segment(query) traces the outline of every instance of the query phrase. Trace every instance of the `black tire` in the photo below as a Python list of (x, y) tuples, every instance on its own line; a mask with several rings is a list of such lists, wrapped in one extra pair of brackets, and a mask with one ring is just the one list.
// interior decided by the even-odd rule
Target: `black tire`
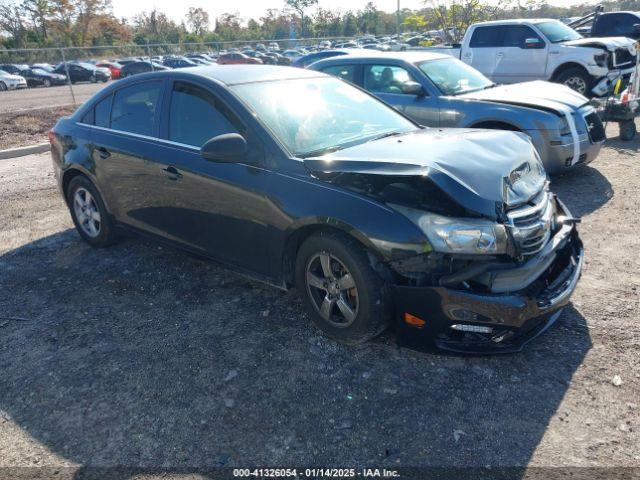
[(7, 91), (8, 89), (5, 83), (0, 81), (0, 91)]
[(637, 132), (636, 126), (634, 120), (627, 120), (619, 123), (619, 138), (624, 141), (630, 141), (634, 139)]
[[(84, 176), (80, 175), (73, 178), (68, 185), (66, 193), (66, 197), (72, 219), (77, 230), (81, 237), (91, 246), (97, 248), (103, 248), (115, 243), (116, 239), (115, 227), (113, 220), (109, 214), (99, 193), (91, 181)], [(77, 192), (82, 189), (89, 192), (92, 196), (100, 216), (99, 228), (97, 236), (90, 236), (81, 225), (74, 207), (74, 198)]]
[(583, 69), (579, 67), (573, 67), (565, 70), (557, 75), (554, 81), (557, 83), (563, 84), (587, 97), (591, 96), (591, 90), (593, 82), (593, 78)]
[[(300, 247), (297, 255), (295, 276), (296, 286), (308, 313), (315, 325), (329, 337), (337, 341), (351, 345), (362, 343), (376, 336), (386, 329), (389, 324), (391, 316), (391, 305), (389, 288), (372, 267), (366, 251), (357, 241), (340, 232), (328, 232), (310, 236)], [(325, 319), (320, 313), (320, 298), (331, 295), (328, 290), (310, 286), (307, 280), (307, 271), (319, 255), (330, 255), (334, 267), (344, 266), (353, 280), (357, 302), (357, 306), (353, 320), (340, 325)], [(342, 315), (342, 309), (336, 304), (334, 309), (336, 318)], [(348, 289), (347, 292), (353, 292), (353, 289)]]
[(97, 79), (95, 75), (91, 75), (89, 79), (90, 82), (92, 83), (96, 83), (97, 81)]

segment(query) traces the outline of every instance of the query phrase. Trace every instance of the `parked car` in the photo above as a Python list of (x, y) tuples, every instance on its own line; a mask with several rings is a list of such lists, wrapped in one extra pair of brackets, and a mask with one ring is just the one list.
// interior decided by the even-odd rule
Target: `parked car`
[(42, 86), (47, 87), (58, 85), (63, 85), (68, 82), (66, 75), (51, 73), (39, 68), (28, 68), (20, 72), (20, 75), (25, 78), (28, 87)]
[(160, 71), (169, 70), (169, 67), (154, 62), (146, 61), (136, 62), (130, 63), (122, 67), (121, 73), (121, 77), (123, 78), (138, 74), (150, 72), (155, 71)]
[(109, 70), (88, 63), (78, 62), (67, 62), (66, 67), (64, 63), (62, 63), (55, 68), (54, 73), (64, 75), (68, 73), (71, 83), (84, 82), (90, 82), (95, 83), (99, 81), (106, 82), (112, 78)]
[(118, 59), (116, 62), (122, 66), (124, 66), (131, 63), (142, 61), (142, 59), (138, 58), (121, 58), (123, 59)]
[(121, 71), (124, 66), (116, 62), (105, 61), (101, 61), (95, 64), (97, 67), (106, 68), (110, 71), (112, 79), (119, 79), (121, 75)]
[(199, 64), (185, 57), (166, 57), (163, 61), (163, 65), (172, 69), (187, 68), (197, 66)]
[(452, 55), (469, 64), (497, 83), (514, 83), (532, 80), (547, 80), (564, 84), (586, 96), (608, 94), (614, 80), (622, 75), (628, 78), (635, 67), (636, 51), (634, 40), (622, 37), (594, 39), (585, 38), (562, 22), (550, 19), (515, 19), (472, 24), (467, 30), (460, 47), (427, 47), (429, 51)]
[(25, 64), (0, 64), (0, 70), (2, 70), (10, 74), (16, 75), (20, 75), (20, 72), (29, 68), (29, 66)]
[(448, 55), (420, 52), (399, 52), (395, 53), (372, 53), (335, 57), (314, 63), (308, 68), (337, 76), (363, 88), (404, 113), (420, 124), (433, 127), (491, 128), (523, 132), (531, 138), (548, 172), (554, 174), (591, 162), (596, 158), (605, 139), (604, 128), (596, 110), (585, 97), (563, 85), (540, 81), (498, 86), (472, 67)]
[(467, 352), (516, 351), (556, 321), (576, 285), (582, 268), (583, 251), (572, 214), (548, 189), (547, 178), (532, 143), (523, 135), (502, 130), (425, 129), (365, 92), (335, 78), (308, 70), (266, 66), (259, 68), (240, 65), (155, 73), (111, 84), (55, 125), (50, 136), (55, 175), (80, 236), (93, 247), (104, 247), (114, 242), (116, 227), (142, 233), (202, 256), (207, 256), (282, 288), (296, 287), (312, 320), (330, 337), (351, 344), (368, 340), (394, 321), (400, 342)]
[[(590, 37), (627, 37), (636, 40), (640, 39), (640, 12), (627, 11), (603, 12), (598, 12), (594, 13), (591, 25), (584, 26), (584, 35)], [(574, 19), (574, 22), (579, 21), (579, 19)]]
[(313, 63), (322, 59), (337, 56), (343, 55), (347, 55), (353, 52), (353, 49), (333, 49), (331, 50), (324, 50), (310, 53), (302, 56), (293, 61), (292, 66), (300, 68), (304, 68)]
[(30, 68), (36, 68), (47, 71), (47, 72), (52, 73), (55, 68), (55, 67), (48, 63), (36, 63), (32, 65), (31, 64)]
[(235, 53), (229, 53), (218, 56), (217, 63), (222, 65), (243, 64), (261, 64), (264, 62), (259, 58), (254, 58), (249, 56), (242, 53), (237, 52)]
[(0, 92), (10, 90), (15, 90), (20, 89), (27, 88), (27, 83), (25, 78), (21, 76), (12, 74), (0, 69)]

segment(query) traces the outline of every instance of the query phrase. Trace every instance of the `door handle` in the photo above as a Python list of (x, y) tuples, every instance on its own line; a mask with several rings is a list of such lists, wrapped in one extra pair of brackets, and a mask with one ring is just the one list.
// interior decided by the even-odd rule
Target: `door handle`
[(109, 158), (111, 154), (110, 153), (105, 147), (99, 147), (96, 149), (101, 159), (105, 159)]
[(174, 167), (172, 166), (168, 166), (167, 168), (163, 168), (162, 170), (164, 174), (168, 176), (169, 179), (173, 181), (181, 179), (183, 175)]

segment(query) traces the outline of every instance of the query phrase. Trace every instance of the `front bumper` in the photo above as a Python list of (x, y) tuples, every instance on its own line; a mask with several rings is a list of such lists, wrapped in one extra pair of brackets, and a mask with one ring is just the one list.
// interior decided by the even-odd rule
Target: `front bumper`
[[(553, 251), (554, 260), (531, 284), (519, 291), (503, 294), (481, 293), (438, 286), (430, 287), (417, 287), (397, 285), (393, 287), (396, 313), (396, 327), (398, 343), (411, 348), (422, 349), (435, 348), (452, 352), (476, 354), (510, 353), (520, 351), (524, 345), (541, 334), (552, 325), (568, 302), (576, 286), (582, 270), (584, 251), (576, 229), (572, 227), (571, 232), (561, 239), (554, 238), (557, 244)], [(467, 325), (490, 328), (492, 332), (465, 332), (452, 329), (452, 325)], [(425, 325), (419, 326), (405, 321), (406, 314), (423, 319)]]

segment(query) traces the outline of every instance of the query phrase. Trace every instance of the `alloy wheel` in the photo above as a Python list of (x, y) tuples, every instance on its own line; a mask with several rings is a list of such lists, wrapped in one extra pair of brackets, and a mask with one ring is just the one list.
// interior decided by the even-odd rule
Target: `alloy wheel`
[(564, 84), (570, 88), (576, 91), (581, 94), (585, 94), (587, 87), (586, 83), (584, 79), (580, 77), (575, 76), (569, 78), (565, 80)]
[(51, 85), (51, 81), (47, 79), (45, 79), (44, 82), (44, 86), (46, 87), (50, 87)]
[(307, 264), (306, 273), (306, 279), (307, 291), (312, 303), (322, 318), (335, 327), (342, 328), (350, 326), (357, 317), (359, 305), (357, 288), (351, 274), (344, 264), (336, 257), (326, 252), (322, 252), (313, 256)]
[(83, 188), (78, 188), (74, 194), (73, 203), (74, 212), (78, 223), (85, 234), (92, 238), (96, 238), (100, 234), (101, 218), (97, 203), (89, 191)]

